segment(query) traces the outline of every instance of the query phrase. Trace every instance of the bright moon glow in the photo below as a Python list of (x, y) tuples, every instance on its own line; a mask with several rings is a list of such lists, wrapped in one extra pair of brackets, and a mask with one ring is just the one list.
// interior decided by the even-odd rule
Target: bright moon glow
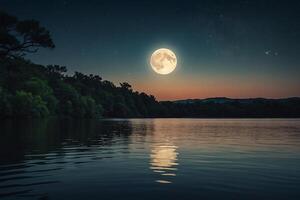
[(165, 48), (160, 48), (162, 49), (159, 49), (154, 52), (153, 53), (151, 57), (150, 62), (152, 68), (156, 73), (163, 74), (168, 74), (175, 70), (177, 64), (177, 60), (176, 56), (174, 52), (170, 50)]

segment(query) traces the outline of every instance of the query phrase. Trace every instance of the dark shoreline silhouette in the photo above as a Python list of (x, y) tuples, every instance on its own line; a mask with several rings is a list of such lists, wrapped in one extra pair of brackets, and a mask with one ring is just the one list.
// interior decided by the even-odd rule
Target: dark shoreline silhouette
[(300, 117), (300, 98), (296, 97), (281, 99), (266, 99), (262, 98), (242, 99), (216, 98), (171, 101), (157, 101), (154, 96), (134, 91), (129, 83), (121, 83), (120, 86), (115, 86), (111, 81), (103, 80), (97, 75), (87, 75), (77, 72), (71, 76), (66, 75), (66, 67), (56, 65), (54, 66), (43, 66), (34, 64), (21, 58), (17, 59), (6, 58), (1, 60), (0, 67), (0, 116), (2, 119), (7, 118), (40, 118), (52, 116), (79, 118), (142, 118), (147, 117), (152, 118), (156, 117), (167, 118), (183, 118), (185, 117), (196, 118), (295, 118)]
[(196, 118), (280, 118), (286, 117), (291, 118), (300, 117), (300, 98), (274, 99), (261, 99), (263, 98), (245, 99), (213, 98), (200, 100), (157, 101), (153, 95), (149, 95), (142, 92), (134, 91), (129, 83), (124, 82), (117, 86), (110, 81), (104, 80), (98, 75), (87, 75), (76, 71), (72, 76), (66, 74), (67, 70), (66, 66), (54, 65), (43, 66), (33, 63), (23, 57), (29, 53), (36, 53), (39, 48), (44, 48), (53, 49), (55, 46), (51, 38), (50, 32), (45, 28), (40, 25), (38, 21), (32, 20), (25, 20), (21, 21), (16, 18), (0, 11), (0, 119), (13, 118), (42, 118), (52, 116), (79, 118), (142, 118), (146, 117), (179, 118), (187, 117)]

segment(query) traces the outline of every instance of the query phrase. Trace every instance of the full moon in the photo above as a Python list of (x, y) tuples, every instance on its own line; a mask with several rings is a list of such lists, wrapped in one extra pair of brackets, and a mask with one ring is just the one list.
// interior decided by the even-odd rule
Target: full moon
[(153, 53), (151, 56), (150, 63), (152, 68), (156, 73), (161, 74), (165, 74), (163, 75), (170, 74), (175, 69), (177, 64), (177, 60), (176, 56), (174, 52), (170, 50), (165, 48), (161, 48), (153, 52)]

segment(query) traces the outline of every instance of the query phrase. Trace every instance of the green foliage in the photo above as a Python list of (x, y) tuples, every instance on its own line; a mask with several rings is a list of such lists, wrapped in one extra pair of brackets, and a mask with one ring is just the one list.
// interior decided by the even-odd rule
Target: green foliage
[(55, 112), (58, 101), (54, 95), (53, 96), (53, 91), (47, 83), (47, 82), (38, 78), (34, 77), (31, 78), (31, 79), (25, 82), (24, 86), (24, 90), (33, 94), (34, 95), (39, 95), (42, 99), (42, 100), (46, 102), (48, 110), (49, 110), (51, 114), (54, 114)]
[(31, 93), (23, 91), (16, 91), (16, 94), (12, 97), (13, 107), (13, 112), (14, 116), (19, 117), (26, 117), (24, 118), (31, 117), (45, 117), (49, 115), (49, 110), (48, 110), (46, 102), (42, 100), (42, 98), (38, 95), (32, 95)]
[(152, 117), (157, 116), (160, 105), (155, 98), (144, 93), (139, 93), (134, 91), (129, 83), (121, 83), (119, 88), (111, 82), (104, 80), (98, 75), (87, 75), (77, 72), (72, 76), (65, 75), (66, 67), (62, 67), (57, 65), (44, 67), (40, 65), (36, 65), (21, 58), (17, 59), (12, 59), (6, 58), (5, 61), (0, 63), (0, 85), (1, 83), (0, 101), (1, 117), (44, 117), (50, 115), (54, 115), (67, 116), (77, 118), (123, 117)]
[(46, 81), (40, 79), (35, 77), (32, 77), (31, 79), (25, 82), (24, 87), (26, 90), (34, 95), (39, 95), (44, 98), (45, 97), (51, 95), (52, 95), (53, 91), (52, 90), (48, 85)]

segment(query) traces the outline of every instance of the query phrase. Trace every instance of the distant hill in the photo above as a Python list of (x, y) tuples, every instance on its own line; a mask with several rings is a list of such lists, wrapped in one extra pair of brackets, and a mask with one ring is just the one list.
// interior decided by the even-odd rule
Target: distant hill
[(300, 98), (296, 97), (277, 99), (256, 98), (238, 99), (234, 99), (223, 97), (216, 97), (218, 98), (196, 99), (190, 99), (171, 101), (167, 101), (159, 102), (168, 110), (167, 115), (170, 117), (188, 117), (211, 118), (282, 118), (286, 117), (291, 118), (296, 118), (300, 117)]
[(281, 98), (277, 99), (259, 98), (252, 98), (236, 99), (224, 97), (216, 97), (214, 98), (196, 99), (190, 99), (176, 100), (172, 102), (180, 104), (203, 103), (214, 103), (218, 104), (233, 103), (237, 103), (248, 104), (260, 102), (278, 102), (282, 103), (287, 102), (300, 101), (300, 97)]

